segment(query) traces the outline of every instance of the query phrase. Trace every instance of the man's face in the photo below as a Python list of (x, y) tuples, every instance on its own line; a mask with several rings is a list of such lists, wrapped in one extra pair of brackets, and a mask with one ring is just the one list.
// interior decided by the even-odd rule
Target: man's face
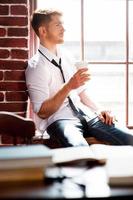
[(63, 23), (61, 17), (62, 16), (56, 15), (52, 16), (51, 15), (51, 20), (47, 26), (44, 28), (46, 28), (46, 32), (45, 39), (53, 43), (54, 44), (59, 44), (64, 42), (64, 32), (65, 30), (63, 26)]

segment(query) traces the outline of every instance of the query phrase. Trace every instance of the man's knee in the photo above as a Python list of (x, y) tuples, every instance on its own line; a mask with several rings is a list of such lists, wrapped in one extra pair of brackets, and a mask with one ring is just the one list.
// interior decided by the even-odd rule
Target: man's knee
[(88, 144), (83, 136), (82, 131), (82, 129), (74, 123), (73, 122), (72, 120), (59, 120), (51, 124), (47, 129), (48, 133), (52, 139), (57, 141), (62, 145), (65, 147), (76, 146), (88, 145)]

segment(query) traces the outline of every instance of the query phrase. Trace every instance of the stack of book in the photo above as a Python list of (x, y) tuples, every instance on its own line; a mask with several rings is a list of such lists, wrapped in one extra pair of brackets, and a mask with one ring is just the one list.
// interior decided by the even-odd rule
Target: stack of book
[(3, 147), (0, 148), (0, 182), (20, 181), (24, 181), (43, 180), (45, 177), (45, 169), (49, 166), (53, 165), (52, 157), (52, 153), (50, 149), (48, 147), (38, 144), (40, 145), (30, 145)]
[(47, 168), (55, 166), (62, 166), (67, 165), (68, 167), (72, 165), (77, 166), (81, 164), (86, 165), (90, 165), (94, 162), (95, 166), (100, 164), (105, 165), (105, 169), (108, 177), (109, 185), (133, 185), (133, 146), (118, 146), (99, 144), (94, 144), (90, 146), (71, 147), (54, 149), (50, 149), (44, 145), (38, 144), (35, 145), (18, 146), (2, 147), (0, 149), (0, 182), (13, 181), (22, 181), (29, 180), (27, 181), (39, 180), (43, 180), (46, 174)]

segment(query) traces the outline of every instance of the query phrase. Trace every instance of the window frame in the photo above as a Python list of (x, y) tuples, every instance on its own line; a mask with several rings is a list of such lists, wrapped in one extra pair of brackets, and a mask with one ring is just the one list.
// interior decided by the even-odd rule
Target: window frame
[[(110, 62), (112, 61), (92, 61), (88, 62), (92, 65), (95, 64), (124, 64), (125, 66), (125, 88), (126, 92), (125, 99), (125, 114), (126, 124), (125, 124), (127, 128), (132, 129), (133, 129), (133, 125), (129, 125), (129, 64), (133, 64), (133, 62), (129, 61), (129, 1), (131, 0), (125, 0), (126, 2), (125, 13), (126, 11), (126, 33), (125, 37), (126, 44), (125, 53), (126, 57), (125, 61), (121, 62), (114, 61)], [(84, 0), (80, 0), (81, 6), (81, 26), (81, 39), (80, 43), (81, 45), (80, 47), (81, 59), (84, 60), (84, 24)], [(30, 28), (30, 57), (33, 56), (36, 51), (37, 47), (37, 37), (33, 31), (31, 29), (31, 25)], [(31, 15), (33, 11), (37, 8), (37, 0), (33, 0), (35, 1), (30, 1), (30, 15)]]

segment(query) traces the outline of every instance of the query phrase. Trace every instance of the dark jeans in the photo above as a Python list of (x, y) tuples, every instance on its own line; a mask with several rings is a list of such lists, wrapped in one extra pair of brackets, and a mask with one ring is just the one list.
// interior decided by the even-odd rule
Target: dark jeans
[(84, 139), (87, 137), (94, 137), (102, 142), (106, 142), (112, 145), (133, 145), (133, 134), (131, 133), (129, 133), (128, 129), (125, 128), (125, 130), (123, 129), (118, 128), (115, 124), (112, 124), (111, 126), (104, 123), (100, 120), (97, 118), (95, 118), (88, 122), (88, 132), (85, 133), (83, 128), (82, 124), (76, 121), (77, 120), (72, 120), (66, 119), (58, 120), (53, 123), (49, 126), (48, 125), (47, 131), (51, 138), (54, 140), (58, 141), (61, 145), (61, 146), (66, 147), (75, 146), (88, 145), (87, 141)]

